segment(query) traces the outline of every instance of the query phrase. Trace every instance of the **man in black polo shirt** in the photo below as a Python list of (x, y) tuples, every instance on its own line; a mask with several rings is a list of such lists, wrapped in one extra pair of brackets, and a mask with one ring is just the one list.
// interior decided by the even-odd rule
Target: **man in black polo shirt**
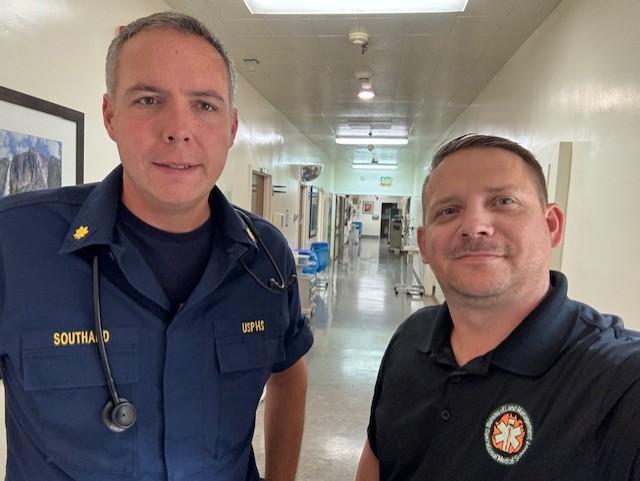
[(559, 272), (549, 271), (550, 253), (562, 240), (564, 217), (557, 205), (548, 203), (544, 176), (532, 153), (508, 139), (473, 134), (457, 138), (437, 150), (423, 189), (424, 226), (417, 232), (422, 261), (430, 264), (445, 294), (446, 304), (420, 310), (408, 318), (394, 335), (383, 358), (373, 398), (368, 435), (358, 469), (357, 481), (477, 481), (573, 481), (640, 480), (640, 335), (624, 329), (621, 319), (567, 298), (567, 279)]

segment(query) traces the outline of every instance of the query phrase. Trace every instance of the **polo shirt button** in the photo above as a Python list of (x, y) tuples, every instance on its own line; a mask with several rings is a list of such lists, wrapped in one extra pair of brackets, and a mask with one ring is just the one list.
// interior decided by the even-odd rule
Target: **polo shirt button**
[(451, 414), (449, 410), (445, 409), (443, 409), (440, 414), (441, 414), (441, 418), (445, 421), (446, 421), (450, 420), (451, 416)]
[(454, 375), (451, 377), (451, 381), (454, 383), (459, 383), (461, 379), (461, 376), (459, 375)]

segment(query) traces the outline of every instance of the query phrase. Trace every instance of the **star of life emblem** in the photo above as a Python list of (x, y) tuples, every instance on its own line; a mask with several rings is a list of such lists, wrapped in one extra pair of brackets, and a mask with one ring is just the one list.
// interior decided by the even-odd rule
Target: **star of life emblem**
[(485, 424), (484, 435), (485, 446), (490, 457), (500, 464), (507, 465), (512, 465), (518, 462), (530, 446), (534, 434), (531, 420), (524, 408), (516, 404), (506, 404), (493, 411), (489, 416)]

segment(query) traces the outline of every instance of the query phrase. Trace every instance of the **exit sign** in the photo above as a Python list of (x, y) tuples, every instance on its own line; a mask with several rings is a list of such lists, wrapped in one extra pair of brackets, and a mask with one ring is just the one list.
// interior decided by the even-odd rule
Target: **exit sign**
[(388, 176), (384, 176), (380, 177), (380, 185), (384, 187), (387, 187), (392, 185), (392, 177)]

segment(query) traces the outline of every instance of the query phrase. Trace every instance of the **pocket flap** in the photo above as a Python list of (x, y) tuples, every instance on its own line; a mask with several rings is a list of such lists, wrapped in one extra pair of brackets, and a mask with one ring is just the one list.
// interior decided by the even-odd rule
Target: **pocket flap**
[(233, 337), (216, 338), (216, 350), (221, 373), (229, 373), (238, 371), (269, 367), (285, 359), (285, 354), (282, 337), (273, 338), (263, 337), (259, 337), (248, 340), (246, 336), (231, 336)]
[[(25, 390), (38, 390), (101, 386), (106, 384), (97, 343), (91, 341), (94, 337), (75, 336), (79, 343), (54, 343), (52, 331), (48, 330), (30, 330), (22, 332), (22, 354), (24, 385)], [(113, 376), (118, 384), (129, 384), (138, 382), (139, 363), (138, 329), (128, 328), (110, 329), (110, 336), (106, 346), (107, 353)]]

